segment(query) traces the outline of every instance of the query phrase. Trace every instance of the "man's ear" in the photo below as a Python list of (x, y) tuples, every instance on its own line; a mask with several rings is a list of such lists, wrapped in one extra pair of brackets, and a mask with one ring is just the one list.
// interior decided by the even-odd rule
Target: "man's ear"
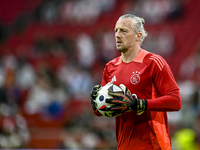
[(142, 37), (142, 33), (140, 32), (136, 34), (136, 42), (140, 41), (141, 37)]

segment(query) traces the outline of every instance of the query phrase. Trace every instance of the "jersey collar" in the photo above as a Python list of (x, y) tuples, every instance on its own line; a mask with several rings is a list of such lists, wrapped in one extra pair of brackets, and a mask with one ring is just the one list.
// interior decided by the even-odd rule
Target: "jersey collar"
[[(139, 53), (133, 61), (133, 62), (137, 62), (142, 63), (144, 58), (149, 52), (143, 49), (141, 49), (140, 53)], [(123, 61), (122, 60), (122, 56), (120, 56), (116, 64), (114, 65), (118, 65), (122, 63)]]

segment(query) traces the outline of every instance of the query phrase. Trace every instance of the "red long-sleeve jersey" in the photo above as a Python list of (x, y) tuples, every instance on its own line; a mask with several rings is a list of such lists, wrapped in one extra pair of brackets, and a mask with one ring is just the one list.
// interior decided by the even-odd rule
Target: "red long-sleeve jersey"
[[(169, 66), (164, 59), (160, 56), (146, 51), (142, 49), (136, 58), (132, 62), (128, 63), (123, 63), (121, 56), (114, 59), (106, 64), (103, 74), (102, 85), (103, 86), (108, 82), (112, 81), (115, 85), (123, 84), (131, 91), (132, 95), (140, 99), (147, 99), (148, 107), (147, 111), (141, 115), (137, 115), (135, 111), (127, 112), (124, 113), (118, 117), (116, 117), (116, 126), (117, 148), (119, 150), (171, 150), (171, 141), (168, 126), (168, 122), (167, 115), (166, 111), (176, 111), (180, 110), (181, 106), (181, 101), (179, 89)], [(94, 114), (99, 115), (99, 112)]]

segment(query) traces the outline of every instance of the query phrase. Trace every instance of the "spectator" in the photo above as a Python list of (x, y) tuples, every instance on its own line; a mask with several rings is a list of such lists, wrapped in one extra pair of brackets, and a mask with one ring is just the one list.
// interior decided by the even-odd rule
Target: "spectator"
[(39, 71), (37, 77), (35, 85), (30, 89), (27, 100), (25, 104), (25, 108), (26, 113), (31, 115), (34, 114), (40, 114), (44, 116), (46, 115), (47, 117), (50, 116), (50, 118), (59, 117), (62, 113), (64, 105), (67, 101), (67, 96), (63, 88), (61, 87), (60, 86), (59, 81), (53, 72), (47, 68), (43, 68), (43, 66)]
[(82, 33), (78, 36), (77, 40), (77, 44), (76, 42), (77, 47), (78, 55), (77, 53), (78, 61), (79, 65), (85, 68), (91, 68), (93, 64), (95, 59), (94, 44), (91, 37), (87, 34), (86, 33)]
[(180, 67), (180, 73), (179, 71), (181, 79), (186, 80), (193, 80), (198, 82), (199, 84), (200, 82), (200, 42), (198, 42), (197, 45), (197, 47), (195, 51), (188, 57), (184, 60)]

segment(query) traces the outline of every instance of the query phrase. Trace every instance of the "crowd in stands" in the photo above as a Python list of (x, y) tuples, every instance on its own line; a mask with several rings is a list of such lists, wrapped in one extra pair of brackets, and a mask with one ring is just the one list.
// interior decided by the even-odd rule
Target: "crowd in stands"
[[(119, 55), (115, 48), (114, 23), (111, 29), (107, 24), (100, 26), (102, 16), (109, 13), (116, 14), (120, 10), (120, 15), (126, 13), (132, 13), (144, 18), (146, 22), (148, 37), (144, 40), (143, 48), (160, 55), (169, 60), (176, 51), (176, 37), (174, 31), (168, 27), (160, 28), (159, 30), (151, 29), (153, 28), (184, 16), (184, 9), (188, 1), (180, 0), (129, 0), (124, 2), (123, 0), (42, 0), (34, 11), (27, 14), (22, 14), (15, 24), (8, 26), (0, 22), (0, 48), (2, 49), (0, 53), (0, 148), (39, 148), (31, 142), (33, 138), (31, 128), (33, 127), (27, 118), (36, 114), (39, 114), (41, 120), (59, 120), (63, 117), (70, 117), (67, 119), (62, 120), (60, 142), (50, 148), (57, 148), (76, 149), (85, 148), (116, 149), (114, 118), (100, 117), (96, 117), (92, 112), (89, 101), (90, 91), (95, 84), (100, 84), (104, 66), (106, 62)], [(180, 88), (182, 100), (182, 109), (178, 112), (169, 112), (169, 125), (172, 136), (172, 143), (176, 150), (181, 150), (186, 149), (188, 145), (195, 147), (200, 146), (200, 55), (200, 48), (198, 40), (193, 51), (182, 63), (178, 72), (175, 76)], [(42, 30), (36, 31), (29, 44), (23, 43), (17, 43), (14, 51), (6, 45), (13, 34), (18, 37), (22, 36), (30, 24), (41, 24), (46, 27), (51, 26), (74, 26), (78, 28), (84, 26), (88, 31), (72, 31), (68, 30), (61, 37), (52, 33), (42, 32)], [(91, 27), (98, 26), (102, 29), (90, 32)], [(190, 135), (186, 140), (182, 138), (185, 134)]]

